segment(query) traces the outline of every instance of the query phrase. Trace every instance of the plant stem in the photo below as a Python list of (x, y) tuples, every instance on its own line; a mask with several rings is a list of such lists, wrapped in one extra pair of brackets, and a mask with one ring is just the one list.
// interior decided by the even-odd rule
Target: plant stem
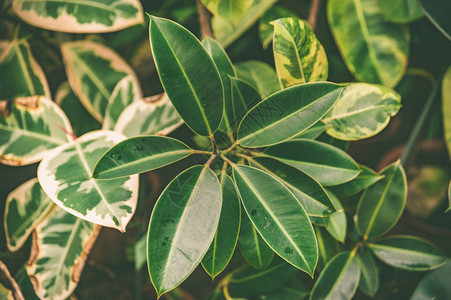
[(197, 9), (199, 18), (199, 22), (201, 31), (202, 39), (206, 38), (207, 37), (214, 37), (210, 22), (211, 16), (210, 14), (201, 1), (202, 0), (196, 0)]
[(214, 153), (211, 151), (206, 151), (193, 149), (193, 154), (200, 154), (211, 155)]
[(227, 154), (228, 153), (238, 146), (238, 141), (237, 141), (231, 145), (228, 149), (224, 150), (224, 154)]
[(320, 0), (312, 0), (310, 8), (308, 22), (311, 27), (313, 31), (315, 31), (317, 20), (318, 13), (320, 4)]
[(221, 160), (222, 159), (230, 165), (232, 166), (236, 163), (234, 163), (223, 154), (221, 154), (220, 158), (221, 156)]
[(211, 165), (211, 164), (217, 156), (216, 152), (215, 154), (214, 152), (205, 164), (206, 166), (210, 167)]

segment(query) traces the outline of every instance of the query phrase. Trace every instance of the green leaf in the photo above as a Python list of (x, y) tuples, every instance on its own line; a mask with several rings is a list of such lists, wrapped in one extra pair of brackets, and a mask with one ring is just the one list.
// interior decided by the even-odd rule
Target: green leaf
[(122, 177), (134, 174), (141, 173), (156, 169), (175, 162), (192, 154), (193, 150), (183, 143), (173, 138), (158, 136), (140, 136), (127, 139), (114, 146), (104, 153), (95, 166), (93, 173), (93, 178), (100, 179), (109, 179)]
[(153, 56), (163, 86), (175, 108), (186, 123), (195, 133), (205, 136), (211, 136), (219, 126), (221, 121), (224, 107), (224, 94), (221, 79), (217, 68), (205, 49), (193, 34), (175, 22), (166, 19), (151, 17), (150, 28), (150, 40)]
[(317, 239), (318, 243), (319, 257), (318, 263), (317, 270), (322, 270), (331, 258), (332, 258), (337, 254), (339, 249), (337, 241), (323, 228), (319, 226), (315, 226), (315, 232)]
[(38, 179), (44, 191), (57, 205), (75, 216), (93, 223), (108, 227), (116, 228), (124, 232), (126, 226), (133, 214), (137, 204), (138, 184), (138, 175), (111, 180), (101, 181), (91, 178), (92, 170), (99, 159), (109, 148), (124, 139), (122, 135), (109, 131), (93, 131), (69, 143), (62, 145), (55, 149), (43, 159), (38, 168)]
[(273, 47), (276, 69), (281, 86), (285, 88), (298, 84), (309, 82), (326, 80), (328, 75), (328, 63), (326, 54), (324, 49), (311, 28), (307, 23), (297, 18), (281, 18), (270, 23), (274, 26), (274, 34)]
[(173, 289), (186, 279), (200, 262), (208, 249), (215, 235), (221, 211), (222, 199), (221, 186), (214, 172), (206, 166), (194, 166), (179, 174), (166, 188), (160, 196), (153, 210), (149, 225), (147, 255), (148, 267), (151, 280), (159, 296)]
[(334, 238), (342, 243), (344, 243), (346, 237), (347, 227), (347, 222), (346, 215), (345, 211), (338, 198), (331, 192), (327, 190), (327, 193), (337, 211), (332, 213), (329, 217), (329, 221), (326, 227), (327, 230)]
[(56, 0), (16, 0), (12, 5), (14, 12), (24, 21), (32, 25), (49, 30), (77, 33), (97, 33), (117, 31), (133, 25), (143, 23), (142, 7), (139, 0), (76, 0), (72, 1)]
[(121, 79), (128, 75), (132, 76), (136, 82), (136, 76), (130, 66), (115, 52), (111, 49), (101, 44), (86, 40), (82, 41), (69, 42), (62, 44), (61, 49), (69, 83), (72, 89), (88, 112), (98, 121), (102, 123), (108, 103), (114, 89)]
[(202, 265), (207, 272), (213, 279), (225, 269), (232, 257), (237, 243), (240, 230), (241, 206), (239, 198), (232, 180), (228, 175), (222, 174), (221, 179), (222, 198), (223, 200), (220, 218), (214, 238), (202, 261)]
[(261, 102), (261, 98), (257, 91), (248, 83), (238, 78), (230, 78), (232, 88), (232, 92), (231, 105), (229, 111), (229, 116), (233, 121), (230, 122), (232, 125), (235, 135), (238, 127), (241, 121), (246, 114), (250, 109), (256, 105)]
[(30, 278), (27, 273), (26, 266), (24, 266), (17, 271), (14, 277), (14, 278), (18, 285), (23, 295), (26, 300), (39, 300), (41, 299), (37, 296), (33, 286), (31, 282)]
[(319, 299), (326, 299), (341, 300), (339, 299), (347, 300), (352, 298), (357, 288), (360, 276), (360, 272), (359, 267), (356, 261), (354, 252), (341, 252), (331, 259), (321, 273), (314, 286), (310, 295), (310, 300)]
[(132, 137), (142, 135), (167, 135), (180, 126), (183, 122), (175, 109), (166, 94), (163, 94), (145, 98), (140, 101), (136, 101), (126, 107), (117, 120), (114, 131), (121, 133), (128, 137)]
[(350, 181), (340, 185), (327, 187), (328, 189), (336, 195), (340, 197), (346, 197), (354, 195), (362, 191), (383, 178), (384, 176), (378, 174), (371, 169), (363, 165), (359, 165), (361, 172), (357, 177)]
[(42, 299), (65, 299), (69, 297), (76, 287), (80, 278), (87, 256), (97, 237), (100, 227), (76, 217), (55, 206), (53, 211), (37, 226), (33, 240), (32, 253), (27, 266), (27, 272), (33, 282), (37, 296)]
[(365, 247), (356, 258), (358, 263), (361, 275), (359, 284), (359, 288), (366, 294), (372, 297), (375, 295), (379, 287), (379, 270), (373, 255), (369, 249)]
[(449, 279), (451, 275), (451, 263), (449, 259), (445, 265), (427, 274), (419, 283), (410, 299), (413, 300), (440, 299), (444, 299), (448, 298), (451, 293), (451, 286), (449, 283)]
[(67, 142), (71, 139), (65, 132), (72, 133), (72, 128), (64, 112), (52, 101), (46, 98), (39, 96), (34, 97), (18, 98), (11, 102), (0, 101), (0, 162), (9, 165), (19, 166), (31, 164), (39, 161), (46, 155), (47, 151)]
[(255, 299), (262, 300), (291, 300), (295, 299), (300, 300), (307, 298), (310, 292), (310, 288), (306, 285), (299, 281), (294, 278), (290, 283), (284, 286), (277, 289), (277, 290), (260, 295)]
[(447, 146), (448, 152), (451, 159), (451, 65), (447, 70), (443, 77), (442, 82), (442, 110), (443, 118), (444, 136)]
[(409, 33), (407, 28), (401, 26), (390, 22), (385, 19), (378, 1), (370, 0), (330, 0), (328, 4), (327, 10), (330, 27), (338, 47), (348, 68), (351, 72), (359, 81), (380, 84), (390, 87), (395, 87), (404, 74), (407, 64), (409, 49)]
[(414, 271), (422, 271), (434, 269), (444, 264), (447, 260), (446, 256), (432, 244), (422, 239), (411, 236), (390, 236), (392, 237), (385, 238), (373, 243), (368, 244), (375, 256), (385, 263), (394, 267)]
[(339, 85), (323, 82), (321, 83), (310, 83), (294, 86), (283, 90), (272, 95), (261, 102), (251, 109), (245, 116), (240, 124), (238, 131), (238, 139), (240, 144), (245, 147), (261, 147), (276, 144), (289, 139), (297, 135), (310, 127), (318, 121), (329, 111), (336, 101), (340, 94), (343, 88)]
[(15, 40), (11, 41), (0, 41), (0, 100), (4, 100), (39, 95), (46, 96), (47, 98), (51, 98), (49, 88), (46, 77), (42, 69), (32, 55), (28, 42), (25, 40)]
[(136, 271), (140, 271), (141, 269), (147, 261), (146, 249), (147, 245), (147, 234), (144, 234), (135, 242), (134, 247), (134, 255), (135, 269)]
[(4, 225), (7, 244), (9, 251), (17, 251), (25, 242), (27, 238), (34, 228), (50, 210), (52, 206), (52, 201), (47, 196), (41, 188), (36, 177), (22, 184), (10, 193), (6, 199), (4, 221)]
[(424, 14), (419, 4), (419, 0), (380, 0), (379, 2), (383, 13), (386, 18), (391, 21), (397, 23), (408, 23), (416, 20), (424, 16)]
[(358, 140), (370, 137), (375, 135), (384, 129), (388, 124), (390, 120), (398, 111), (401, 106), (400, 101), (400, 95), (388, 88), (362, 83), (352, 83), (346, 86), (346, 87), (334, 106), (325, 117), (322, 121), (329, 126), (326, 131), (332, 137), (343, 140)]
[(11, 290), (7, 288), (2, 284), (0, 282), (0, 298), (6, 300), (14, 300), (15, 298), (13, 293), (12, 290)]
[(274, 158), (305, 172), (317, 180), (323, 185), (337, 185), (351, 180), (357, 176), (360, 172), (358, 165), (354, 161), (347, 153), (333, 146), (320, 142), (312, 140), (300, 140), (290, 141), (267, 148), (261, 155)]
[(390, 230), (396, 223), (400, 217), (404, 209), (407, 196), (407, 187), (406, 176), (403, 168), (399, 160), (384, 169), (380, 174), (385, 177), (368, 188), (361, 197), (357, 208), (356, 219), (356, 226), (357, 230), (365, 239), (378, 237)]
[(202, 0), (202, 2), (208, 9), (213, 15), (221, 18), (230, 23), (234, 25), (238, 24), (241, 19), (246, 13), (249, 8), (253, 4), (254, 0)]
[(309, 216), (321, 217), (330, 215), (335, 209), (334, 205), (323, 187), (312, 177), (298, 169), (271, 158), (263, 157), (258, 157), (250, 160), (251, 165), (258, 167), (279, 180), (292, 192)]
[(242, 165), (233, 165), (233, 171), (234, 179), (247, 214), (257, 230), (265, 241), (278, 255), (297, 268), (306, 272), (312, 276), (317, 263), (318, 255), (317, 243), (313, 229), (309, 219), (303, 207), (289, 189), (272, 176), (267, 173), (256, 168)]
[(133, 102), (141, 100), (142, 96), (141, 89), (139, 83), (135, 77), (128, 75), (118, 82), (111, 95), (109, 99), (105, 112), (104, 120), (102, 128), (105, 130), (113, 130), (115, 126), (117, 120), (120, 115), (125, 108), (126, 107)]
[(259, 93), (262, 98), (265, 98), (281, 89), (278, 79), (277, 75), (273, 67), (263, 62), (255, 60), (251, 60), (235, 64), (235, 70), (237, 74), (237, 77), (248, 83)]
[(451, 23), (449, 17), (450, 10), (449, 7), (449, 2), (446, 0), (438, 0), (432, 1), (426, 0), (418, 0), (425, 14), (434, 25), (451, 41)]
[(321, 121), (319, 121), (313, 125), (299, 134), (292, 138), (291, 140), (306, 139), (315, 139), (319, 137), (326, 129), (328, 127)]
[(265, 12), (262, 16), (259, 21), (259, 37), (263, 47), (266, 50), (270, 44), (273, 39), (274, 31), (274, 27), (270, 23), (275, 20), (286, 17), (290, 17), (297, 18), (296, 14), (290, 10), (278, 5), (274, 5), (267, 10)]
[(253, 267), (257, 269), (266, 269), (273, 259), (274, 253), (272, 250), (261, 237), (248, 217), (245, 213), (241, 213), (241, 219), (239, 236), (238, 243), (238, 247), (242, 255), (247, 262)]

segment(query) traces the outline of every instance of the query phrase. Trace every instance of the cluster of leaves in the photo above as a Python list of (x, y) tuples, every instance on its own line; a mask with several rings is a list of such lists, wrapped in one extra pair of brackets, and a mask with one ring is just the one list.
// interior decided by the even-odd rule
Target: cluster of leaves
[[(163, 167), (195, 154), (200, 162), (177, 175), (162, 192), (153, 210), (148, 229), (146, 255), (150, 278), (159, 296), (172, 290), (185, 280), (200, 263), (213, 279), (227, 267), (237, 246), (248, 264), (225, 275), (212, 295), (212, 299), (264, 296), (278, 298), (351, 299), (358, 286), (366, 295), (377, 293), (379, 273), (375, 258), (393, 267), (416, 271), (431, 270), (444, 264), (447, 258), (429, 242), (413, 236), (391, 236), (380, 238), (396, 224), (404, 209), (407, 195), (406, 175), (399, 161), (378, 172), (356, 163), (346, 152), (324, 136), (347, 142), (371, 137), (382, 131), (400, 108), (400, 96), (392, 89), (404, 75), (408, 54), (409, 33), (404, 27), (393, 22), (409, 22), (424, 15), (415, 1), (395, 1), (406, 5), (393, 16), (392, 1), (328, 0), (328, 16), (331, 29), (348, 68), (361, 83), (338, 84), (326, 81), (329, 67), (325, 51), (309, 24), (269, 1), (203, 0), (213, 15), (212, 25), (217, 40), (207, 37), (201, 42), (185, 28), (171, 20), (151, 16), (149, 32), (151, 50), (165, 94), (143, 99), (140, 84), (132, 68), (113, 49), (92, 40), (65, 41), (60, 46), (68, 81), (60, 85), (53, 102), (44, 72), (33, 57), (27, 40), (18, 37), (0, 44), (0, 162), (20, 166), (39, 162), (37, 177), (22, 184), (7, 197), (5, 212), (5, 231), (9, 250), (17, 251), (33, 231), (33, 246), (26, 272), (39, 299), (68, 298), (76, 287), (86, 258), (102, 226), (115, 228), (123, 232), (135, 212), (138, 200), (138, 174)], [(110, 32), (143, 22), (143, 10), (139, 1), (51, 1), (42, 3), (14, 0), (11, 7), (15, 14), (29, 24), (51, 30), (78, 33)], [(256, 60), (233, 65), (224, 48), (260, 17), (260, 38), (265, 48), (272, 40), (275, 68)], [(356, 238), (346, 237), (348, 220), (340, 199), (361, 193), (355, 217)], [(199, 150), (166, 135), (185, 123), (197, 137)], [(293, 278), (299, 269), (310, 275), (320, 274), (311, 290)], [(205, 139), (211, 146), (200, 147)]]

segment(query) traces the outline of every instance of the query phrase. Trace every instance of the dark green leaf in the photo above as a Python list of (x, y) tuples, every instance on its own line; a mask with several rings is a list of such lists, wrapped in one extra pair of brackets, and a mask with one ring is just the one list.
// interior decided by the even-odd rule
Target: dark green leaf
[(350, 181), (341, 185), (333, 186), (328, 187), (328, 189), (338, 196), (342, 197), (346, 197), (354, 195), (360, 192), (383, 178), (383, 176), (378, 174), (371, 169), (363, 165), (359, 165), (361, 172), (357, 177)]
[(323, 228), (318, 226), (314, 226), (318, 243), (319, 255), (318, 266), (318, 270), (322, 270), (332, 257), (333, 258), (337, 254), (339, 249), (337, 241)]
[(326, 130), (327, 126), (323, 122), (319, 121), (301, 133), (292, 138), (291, 140), (304, 139), (315, 139), (318, 137)]
[(445, 265), (435, 270), (428, 274), (422, 279), (417, 287), (414, 292), (410, 300), (416, 300), (439, 299), (447, 299), (451, 293), (451, 286), (449, 283), (449, 278), (451, 278), (451, 262), (449, 259)]
[(359, 265), (361, 275), (359, 284), (359, 288), (366, 294), (370, 296), (374, 296), (379, 288), (379, 270), (373, 255), (369, 249), (366, 246), (357, 257), (356, 255), (356, 259)]
[(329, 191), (326, 191), (337, 211), (332, 213), (329, 217), (329, 222), (326, 227), (327, 230), (334, 238), (342, 243), (344, 243), (346, 237), (347, 227), (347, 222), (346, 215), (345, 211), (338, 198), (334, 194)]
[(449, 17), (451, 13), (451, 7), (448, 0), (437, 0), (433, 1), (427, 0), (418, 0), (423, 10), (426, 15), (430, 20), (450, 41), (451, 39), (451, 20)]

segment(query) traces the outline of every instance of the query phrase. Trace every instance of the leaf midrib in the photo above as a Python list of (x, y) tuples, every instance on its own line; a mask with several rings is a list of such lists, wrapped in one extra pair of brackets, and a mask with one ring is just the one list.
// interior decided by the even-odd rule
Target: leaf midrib
[[(31, 94), (34, 95), (36, 94), (36, 91), (34, 86), (30, 75), (29, 70), (26, 65), (25, 62), (24, 58), (20, 49), (19, 45), (21, 42), (15, 43), (17, 42), (13, 42), (13, 46), (16, 50), (17, 56), (20, 64), (23, 71), (24, 76), (27, 84), (29, 88)], [(24, 45), (27, 49), (27, 46), (24, 42)]]
[(322, 121), (327, 123), (328, 122), (338, 119), (346, 118), (351, 116), (369, 111), (374, 110), (378, 110), (379, 108), (383, 108), (386, 106), (382, 105), (373, 105), (375, 106), (368, 107), (350, 112), (351, 113), (347, 112), (343, 114), (338, 115), (334, 115), (328, 118), (322, 119)]
[(420, 256), (426, 256), (436, 258), (441, 258), (439, 257), (441, 256), (432, 254), (425, 252), (421, 252), (409, 249), (395, 247), (395, 246), (384, 245), (373, 243), (372, 243), (368, 245), (373, 249), (388, 249), (393, 251), (394, 252), (404, 252), (414, 254)]
[[(289, 37), (290, 41), (294, 47), (297, 61), (299, 66), (299, 69), (301, 73), (303, 82), (305, 83), (306, 82), (301, 60), (298, 52), (298, 48), (294, 40), (294, 38), (288, 30), (283, 26), (279, 25), (279, 27), (287, 33)], [(280, 80), (282, 79), (281, 77)], [(282, 83), (281, 84), (282, 86)]]
[(11, 127), (5, 126), (0, 124), (0, 130), (3, 130), (8, 131), (12, 133), (22, 132), (23, 135), (33, 137), (37, 139), (44, 140), (56, 145), (61, 145), (65, 143), (65, 142), (55, 139), (51, 137), (34, 132), (25, 130), (24, 129)]

